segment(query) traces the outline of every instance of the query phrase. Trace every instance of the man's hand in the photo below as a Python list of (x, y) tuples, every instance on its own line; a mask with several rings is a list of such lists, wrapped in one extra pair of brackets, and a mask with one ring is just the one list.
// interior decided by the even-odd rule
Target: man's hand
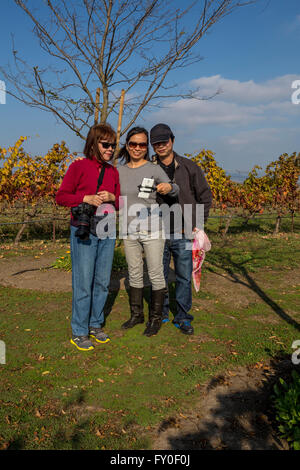
[(157, 192), (163, 195), (165, 195), (169, 193), (172, 189), (172, 185), (168, 183), (159, 183), (156, 188)]

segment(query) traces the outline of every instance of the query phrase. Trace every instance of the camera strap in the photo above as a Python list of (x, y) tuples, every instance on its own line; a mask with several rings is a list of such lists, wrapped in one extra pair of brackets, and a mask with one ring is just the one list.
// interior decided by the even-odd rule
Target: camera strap
[(105, 166), (103, 163), (100, 174), (99, 175), (97, 186), (96, 193), (97, 195), (98, 190), (101, 185), (103, 181), (105, 170)]
[[(106, 217), (106, 214), (105, 214), (101, 216), (97, 216), (93, 215), (90, 220), (90, 233), (91, 233), (96, 236), (96, 228), (99, 221)], [(101, 185), (103, 181), (105, 170), (105, 166), (103, 163), (103, 165), (100, 172), (97, 185), (96, 193), (97, 195), (98, 190)]]

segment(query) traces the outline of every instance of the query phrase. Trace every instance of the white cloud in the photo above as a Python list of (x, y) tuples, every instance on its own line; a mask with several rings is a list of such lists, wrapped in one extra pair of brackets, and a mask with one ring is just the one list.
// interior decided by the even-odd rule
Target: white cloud
[(199, 89), (198, 95), (202, 97), (212, 96), (215, 92), (220, 90), (220, 95), (215, 98), (216, 100), (220, 99), (223, 101), (233, 101), (236, 103), (248, 103), (252, 104), (263, 103), (275, 100), (280, 100), (289, 99), (291, 95), (291, 86), (293, 81), (300, 78), (298, 76), (290, 74), (275, 78), (261, 83), (257, 83), (252, 80), (242, 82), (237, 80), (227, 79), (217, 75), (209, 77), (204, 77), (191, 81), (191, 85)]
[(300, 147), (298, 126), (300, 115), (300, 105), (292, 104), (291, 97), (293, 90), (291, 86), (294, 80), (300, 79), (300, 76), (289, 74), (259, 83), (252, 80), (244, 81), (226, 79), (218, 75), (210, 77), (203, 77), (193, 81), (193, 85), (201, 85), (201, 95), (210, 96), (221, 86), (225, 92), (209, 100), (188, 100), (180, 99), (169, 103), (166, 107), (147, 115), (146, 121), (150, 123), (149, 127), (158, 122), (165, 122), (170, 125), (175, 135), (175, 148), (180, 154), (197, 152), (203, 148), (208, 148), (216, 152), (216, 159), (226, 168), (251, 169), (254, 164), (264, 165), (278, 157), (281, 153), (299, 151)]
[(201, 87), (201, 96), (210, 96), (222, 86), (224, 92), (211, 99), (202, 100), (182, 99), (169, 103), (166, 107), (152, 114), (154, 120), (164, 121), (172, 119), (173, 124), (180, 125), (184, 122), (192, 129), (199, 125), (247, 126), (251, 124), (273, 121), (286, 121), (292, 117), (299, 117), (300, 106), (292, 105), (291, 96), (294, 91), (291, 86), (297, 75), (287, 75), (269, 80), (259, 84), (252, 81), (243, 82), (236, 80), (229, 80), (218, 76), (205, 77), (195, 80), (191, 83)]
[(156, 119), (165, 120), (171, 116), (172, 116), (172, 121), (179, 124), (184, 122), (193, 128), (195, 126), (207, 124), (211, 125), (215, 124), (226, 125), (248, 124), (251, 122), (255, 122), (263, 118), (263, 110), (258, 107), (242, 106), (232, 103), (210, 100), (206, 101), (190, 100), (180, 100), (172, 103), (167, 107), (155, 113), (154, 114)]
[(237, 147), (239, 146), (241, 147), (250, 145), (254, 143), (257, 145), (264, 144), (267, 140), (270, 144), (271, 141), (275, 143), (280, 141), (280, 139), (277, 128), (265, 128), (261, 129), (258, 129), (247, 131), (238, 132), (232, 136), (228, 136), (223, 139), (226, 144)]

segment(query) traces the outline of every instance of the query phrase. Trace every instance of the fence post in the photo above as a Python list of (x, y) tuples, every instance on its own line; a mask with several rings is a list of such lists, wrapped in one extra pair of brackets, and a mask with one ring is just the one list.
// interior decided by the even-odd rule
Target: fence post
[(121, 92), (120, 103), (119, 113), (118, 122), (117, 133), (116, 150), (113, 162), (114, 166), (116, 166), (116, 157), (118, 153), (119, 149), (119, 145), (121, 130), (122, 120), (124, 103), (125, 91), (123, 88)]

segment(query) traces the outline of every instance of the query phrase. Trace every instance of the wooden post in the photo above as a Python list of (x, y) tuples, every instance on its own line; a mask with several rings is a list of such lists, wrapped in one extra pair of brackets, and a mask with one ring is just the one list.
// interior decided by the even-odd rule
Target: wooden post
[(56, 238), (56, 225), (55, 218), (52, 222), (52, 241), (55, 242)]
[(123, 112), (124, 103), (125, 91), (124, 88), (121, 92), (120, 104), (119, 113), (118, 123), (117, 132), (117, 139), (116, 143), (117, 145), (113, 163), (115, 167), (116, 165), (116, 159), (119, 149), (119, 145), (121, 129)]
[(96, 104), (95, 108), (94, 119), (94, 124), (98, 124), (99, 116), (99, 112), (100, 94), (100, 88), (97, 88), (96, 93), (96, 99), (95, 104)]

